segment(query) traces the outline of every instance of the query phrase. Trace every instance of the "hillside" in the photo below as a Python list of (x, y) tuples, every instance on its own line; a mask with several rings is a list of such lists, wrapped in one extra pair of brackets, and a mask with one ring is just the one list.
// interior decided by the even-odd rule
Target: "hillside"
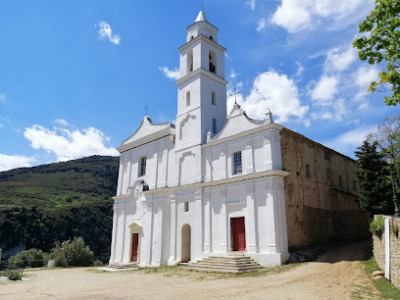
[(30, 208), (35, 206), (39, 209), (51, 209), (66, 207), (71, 207), (101, 200), (111, 200), (110, 197), (115, 195), (117, 182), (119, 157), (112, 157), (93, 156), (85, 158), (61, 163), (56, 163), (29, 168), (22, 168), (4, 172), (0, 172), (0, 210), (12, 207)]
[(72, 161), (45, 165), (29, 168), (22, 168), (4, 172), (0, 172), (0, 246), (3, 250), (3, 259), (25, 249), (36, 248), (48, 252), (52, 249), (57, 241), (64, 241), (81, 236), (94, 253), (96, 258), (104, 262), (108, 261), (110, 254), (113, 211), (113, 202), (111, 197), (115, 195), (117, 183), (119, 158), (112, 157), (94, 156)]

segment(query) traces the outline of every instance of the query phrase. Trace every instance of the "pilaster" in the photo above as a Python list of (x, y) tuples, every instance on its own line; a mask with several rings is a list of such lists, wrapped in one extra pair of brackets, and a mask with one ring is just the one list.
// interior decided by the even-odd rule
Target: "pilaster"
[(208, 253), (212, 252), (211, 241), (212, 233), (212, 229), (211, 208), (211, 199), (210, 190), (208, 190), (204, 192), (203, 204), (204, 214), (204, 243), (203, 252)]
[(228, 252), (228, 218), (227, 214), (226, 197), (226, 190), (227, 189), (223, 188), (220, 191), (220, 201), (221, 205), (220, 216), (220, 228), (221, 232), (220, 239), (220, 250), (223, 254), (224, 253)]
[(170, 239), (171, 237), (170, 244), (170, 256), (168, 261), (168, 265), (175, 265), (176, 263), (176, 246), (177, 240), (176, 236), (177, 232), (177, 209), (176, 196), (175, 194), (171, 194), (170, 198), (171, 219), (170, 226), (171, 224), (170, 233)]
[(247, 241), (246, 246), (248, 253), (258, 253), (257, 244), (257, 232), (256, 207), (254, 188), (254, 183), (255, 182), (251, 181), (246, 184), (246, 188), (247, 214), (247, 224), (246, 237)]

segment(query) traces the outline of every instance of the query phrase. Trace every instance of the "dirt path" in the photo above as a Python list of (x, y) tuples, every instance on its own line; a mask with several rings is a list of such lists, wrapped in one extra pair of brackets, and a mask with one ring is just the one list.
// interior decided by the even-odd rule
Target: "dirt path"
[(284, 267), (282, 272), (275, 271), (261, 274), (240, 276), (198, 273), (181, 270), (177, 268), (163, 268), (156, 270), (145, 270), (111, 273), (92, 272), (87, 269), (60, 269), (25, 272), (31, 280), (27, 281), (0, 285), (0, 299), (212, 299), (315, 299), (380, 299), (372, 283), (365, 273), (360, 262), (368, 246), (365, 242), (334, 248), (314, 262), (303, 264), (297, 267)]

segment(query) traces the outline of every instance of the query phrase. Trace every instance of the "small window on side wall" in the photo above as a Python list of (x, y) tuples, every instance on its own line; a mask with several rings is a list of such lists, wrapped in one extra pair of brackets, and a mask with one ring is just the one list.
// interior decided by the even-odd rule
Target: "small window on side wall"
[(146, 173), (146, 156), (142, 156), (140, 159), (139, 170), (139, 176), (144, 176)]
[(186, 106), (190, 106), (190, 91), (187, 91), (186, 94)]
[(184, 202), (184, 212), (188, 212), (189, 210), (189, 202)]
[(216, 105), (216, 92), (214, 91), (212, 91), (211, 96), (211, 101), (212, 105)]
[(306, 166), (306, 178), (311, 178), (310, 167), (307, 163)]
[(233, 154), (233, 174), (241, 174), (242, 172), (242, 155), (241, 151), (239, 151), (234, 153)]
[(212, 126), (213, 134), (216, 134), (217, 132), (217, 122), (215, 118), (213, 118), (212, 121)]

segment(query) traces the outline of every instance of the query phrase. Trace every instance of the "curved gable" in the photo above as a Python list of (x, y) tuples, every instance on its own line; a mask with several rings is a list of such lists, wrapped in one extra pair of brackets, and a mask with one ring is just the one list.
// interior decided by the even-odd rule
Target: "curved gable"
[(152, 123), (151, 119), (149, 116), (145, 116), (141, 124), (137, 130), (127, 139), (121, 144), (124, 145), (131, 143), (140, 139), (146, 137), (153, 135), (161, 131), (173, 131), (169, 133), (173, 133), (174, 127), (172, 123), (164, 123), (156, 124)]
[(265, 124), (265, 121), (259, 121), (251, 119), (247, 116), (244, 110), (240, 108), (239, 104), (235, 104), (230, 114), (229, 115), (225, 124), (221, 131), (211, 138), (211, 142), (216, 140), (225, 138), (248, 130), (253, 129)]
[(173, 123), (167, 123), (153, 124), (149, 116), (145, 116), (141, 124), (137, 130), (127, 139), (122, 143), (121, 147), (116, 149), (121, 153), (139, 146), (161, 138), (169, 135), (174, 136), (175, 134), (175, 129)]

